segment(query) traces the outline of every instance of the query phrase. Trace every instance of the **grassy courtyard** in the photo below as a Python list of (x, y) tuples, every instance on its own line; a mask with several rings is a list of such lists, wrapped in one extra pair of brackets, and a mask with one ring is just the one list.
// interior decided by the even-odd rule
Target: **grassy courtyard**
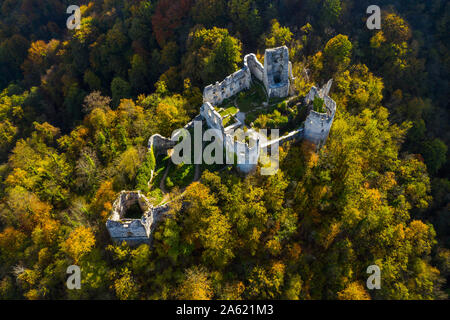
[(239, 110), (246, 113), (255, 109), (261, 106), (263, 102), (267, 102), (267, 97), (264, 89), (261, 83), (254, 80), (252, 86), (247, 90), (242, 91), (236, 95), (236, 104)]
[(238, 111), (238, 110), (235, 106), (231, 105), (225, 109), (222, 110), (218, 113), (223, 117), (224, 117), (228, 115), (235, 115)]
[(255, 109), (261, 106), (263, 102), (267, 102), (267, 97), (263, 85), (260, 81), (254, 80), (251, 86), (248, 90), (243, 90), (234, 96), (224, 100), (217, 108), (220, 109), (220, 108), (224, 109), (224, 114), (228, 114), (225, 112), (229, 112), (231, 114), (239, 109), (239, 111), (246, 113)]

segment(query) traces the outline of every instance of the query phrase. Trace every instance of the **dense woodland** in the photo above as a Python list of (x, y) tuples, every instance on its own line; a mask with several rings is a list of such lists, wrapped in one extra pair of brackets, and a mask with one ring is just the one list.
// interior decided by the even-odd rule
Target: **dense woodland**
[[(356, 0), (164, 0), (154, 1), (128, 0), (68, 1), (56, 0), (4, 0), (0, 6), (0, 299), (446, 299), (449, 292), (450, 267), (449, 96), (449, 44), (450, 2), (443, 0), (380, 0), (376, 3), (382, 8), (382, 30), (368, 30), (366, 9), (374, 1)], [(288, 45), (298, 94), (303, 96), (313, 84), (318, 86), (333, 78), (331, 96), (337, 103), (337, 113), (327, 143), (320, 151), (306, 141), (280, 147), (280, 171), (270, 177), (256, 173), (243, 177), (233, 168), (220, 171), (205, 167), (200, 181), (183, 188), (175, 183), (170, 196), (174, 199), (170, 215), (155, 231), (153, 246), (132, 247), (113, 245), (104, 224), (119, 190), (142, 189), (152, 199), (159, 199), (147, 183), (156, 159), (146, 151), (147, 140), (154, 132), (167, 136), (200, 112), (203, 86), (219, 80), (242, 66), (243, 55), (254, 51), (262, 61), (265, 48)], [(66, 289), (66, 268), (75, 263), (82, 269), (82, 290)], [(66, 8), (73, 3), (81, 6), (82, 28), (68, 31)], [(375, 264), (381, 267), (381, 290), (366, 289), (366, 267)]]

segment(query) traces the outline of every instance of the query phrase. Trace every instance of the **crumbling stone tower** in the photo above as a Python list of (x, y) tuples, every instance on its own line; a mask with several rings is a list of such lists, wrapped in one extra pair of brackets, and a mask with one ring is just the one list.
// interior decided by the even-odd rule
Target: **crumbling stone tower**
[(289, 79), (291, 75), (291, 65), (289, 59), (289, 54), (287, 46), (277, 47), (278, 48), (266, 49), (265, 51), (264, 68), (263, 81), (267, 91), (269, 98), (276, 97), (285, 97), (289, 95), (289, 89), (290, 84)]
[[(113, 241), (117, 243), (125, 242), (130, 245), (138, 245), (144, 243), (151, 244), (153, 230), (155, 229), (156, 225), (162, 218), (169, 208), (167, 205), (163, 206), (155, 207), (152, 206), (147, 198), (139, 191), (122, 191), (114, 202), (112, 211), (106, 223), (106, 227)], [(127, 211), (134, 206), (138, 206), (142, 214), (139, 218), (133, 218), (127, 217)]]
[[(309, 106), (310, 110), (304, 124), (304, 138), (314, 143), (320, 148), (324, 144), (328, 137), (334, 118), (336, 111), (336, 102), (328, 95), (333, 81), (330, 79), (320, 90), (313, 86), (308, 94), (305, 98), (305, 103)], [(316, 96), (324, 100), (325, 112), (318, 112), (312, 109), (312, 104)]]

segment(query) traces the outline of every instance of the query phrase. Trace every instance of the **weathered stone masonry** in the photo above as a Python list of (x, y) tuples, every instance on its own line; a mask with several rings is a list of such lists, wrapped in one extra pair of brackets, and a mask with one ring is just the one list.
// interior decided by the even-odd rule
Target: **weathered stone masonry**
[(288, 96), (290, 83), (289, 80), (291, 68), (291, 65), (289, 61), (289, 57), (288, 48), (285, 46), (277, 48), (272, 49), (268, 49), (265, 51), (264, 68), (264, 73), (263, 81), (267, 91), (269, 98), (276, 97), (284, 97)]
[[(200, 114), (183, 128), (190, 129), (195, 121), (205, 120), (208, 127), (221, 130), (227, 155), (236, 155), (240, 160), (237, 165), (240, 171), (247, 173), (255, 169), (260, 155), (260, 150), (275, 144), (303, 138), (313, 142), (319, 147), (325, 143), (332, 125), (336, 111), (336, 103), (328, 96), (332, 83), (331, 79), (321, 90), (313, 86), (304, 100), (309, 112), (303, 127), (297, 129), (280, 138), (268, 141), (251, 128), (246, 132), (251, 134), (249, 142), (235, 141), (232, 131), (245, 125), (237, 119), (227, 127), (223, 127), (223, 119), (213, 106), (220, 104), (223, 100), (231, 97), (243, 90), (250, 88), (253, 78), (263, 82), (268, 97), (286, 97), (291, 93), (292, 69), (287, 46), (269, 49), (265, 53), (264, 66), (259, 62), (254, 54), (247, 54), (244, 58), (244, 67), (227, 77), (222, 81), (205, 87), (203, 94), (203, 104), (200, 109)], [(169, 204), (153, 207), (145, 196), (139, 191), (122, 191), (114, 203), (111, 214), (106, 223), (107, 229), (113, 241), (117, 243), (126, 242), (130, 245), (151, 244), (153, 231), (169, 210)], [(155, 156), (166, 152), (178, 143), (176, 136), (171, 139), (155, 134), (150, 137), (148, 145), (149, 150), (153, 149)], [(126, 218), (126, 211), (137, 202), (143, 213), (141, 218), (137, 219)], [(326, 110), (323, 114), (312, 110), (312, 103), (316, 96), (323, 98)]]
[[(238, 158), (237, 168), (244, 173), (248, 173), (255, 169), (260, 155), (260, 149), (275, 142), (260, 141), (261, 136), (257, 134), (253, 135), (253, 140), (249, 144), (233, 140), (232, 130), (243, 125), (239, 121), (224, 128), (223, 119), (213, 106), (219, 104), (225, 99), (229, 98), (250, 87), (253, 78), (263, 82), (268, 98), (277, 97), (283, 98), (288, 96), (292, 91), (290, 82), (294, 79), (292, 73), (292, 66), (289, 60), (289, 52), (286, 46), (265, 50), (264, 66), (259, 62), (254, 54), (247, 54), (244, 58), (244, 65), (242, 69), (227, 77), (224, 81), (205, 87), (203, 97), (203, 104), (200, 110), (200, 114), (210, 128), (221, 130), (225, 144), (226, 154), (236, 154)], [(305, 103), (310, 106), (308, 115), (303, 128), (300, 128), (275, 141), (282, 143), (290, 140), (304, 138), (313, 142), (319, 147), (324, 144), (328, 136), (334, 117), (336, 109), (336, 104), (328, 95), (332, 83), (331, 79), (321, 90), (313, 86), (305, 99)], [(326, 113), (320, 113), (312, 110), (311, 104), (315, 96), (321, 97), (325, 101)], [(252, 128), (248, 131), (252, 133)]]
[(238, 160), (237, 167), (241, 172), (248, 173), (255, 169), (260, 155), (261, 142), (259, 134), (254, 134), (250, 128), (250, 143), (235, 141), (231, 131), (244, 124), (238, 120), (226, 128), (223, 125), (223, 119), (213, 106), (220, 104), (223, 100), (231, 97), (243, 90), (250, 88), (253, 78), (263, 82), (268, 98), (275, 97), (288, 97), (290, 90), (290, 79), (292, 79), (291, 65), (289, 61), (289, 54), (286, 46), (265, 50), (264, 68), (254, 54), (247, 54), (244, 58), (244, 64), (243, 68), (237, 71), (220, 82), (205, 87), (203, 95), (203, 104), (200, 110), (200, 114), (204, 119), (209, 127), (220, 130), (222, 134), (227, 155), (236, 154)]
[(319, 90), (315, 87), (313, 87), (305, 98), (305, 102), (307, 105), (311, 105), (313, 100), (317, 96), (323, 99), (325, 104), (326, 112), (322, 113), (317, 112), (311, 109), (305, 121), (304, 128), (304, 138), (315, 143), (319, 147), (324, 144), (329, 134), (334, 118), (336, 111), (336, 102), (328, 96), (332, 84), (332, 80), (329, 80), (325, 86)]
[(289, 79), (292, 79), (292, 68), (289, 59), (288, 47), (284, 46), (265, 50), (264, 68), (254, 54), (247, 54), (244, 58), (244, 64), (243, 68), (226, 77), (222, 82), (218, 82), (209, 85), (204, 88), (203, 97), (203, 103), (209, 102), (213, 105), (219, 105), (223, 100), (231, 97), (243, 90), (251, 88), (252, 77), (263, 82), (269, 98), (274, 97), (285, 97), (289, 95), (290, 82)]
[[(106, 227), (113, 241), (117, 243), (126, 242), (130, 245), (135, 245), (143, 243), (151, 244), (152, 237), (152, 232), (155, 228), (158, 222), (162, 219), (169, 208), (167, 205), (154, 208), (143, 194), (139, 191), (122, 191), (114, 202), (111, 214), (106, 223)], [(141, 219), (131, 219), (125, 217), (127, 210), (137, 202), (143, 213)]]

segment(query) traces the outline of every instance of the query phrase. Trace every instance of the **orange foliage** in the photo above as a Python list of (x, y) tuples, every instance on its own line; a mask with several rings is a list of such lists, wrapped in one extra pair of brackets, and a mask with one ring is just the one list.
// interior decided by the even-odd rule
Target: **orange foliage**
[(116, 194), (113, 189), (112, 181), (104, 181), (100, 186), (96, 193), (92, 207), (103, 219), (106, 219), (112, 208), (112, 204), (114, 200)]
[(288, 251), (288, 255), (290, 260), (295, 261), (297, 261), (298, 260), (300, 256), (302, 251), (301, 246), (297, 243), (293, 243), (293, 244), (289, 246)]
[(318, 156), (316, 152), (315, 153), (316, 148), (315, 144), (306, 140), (304, 140), (301, 145), (301, 151), (303, 155), (308, 168), (312, 168), (313, 167), (317, 164), (318, 160)]

